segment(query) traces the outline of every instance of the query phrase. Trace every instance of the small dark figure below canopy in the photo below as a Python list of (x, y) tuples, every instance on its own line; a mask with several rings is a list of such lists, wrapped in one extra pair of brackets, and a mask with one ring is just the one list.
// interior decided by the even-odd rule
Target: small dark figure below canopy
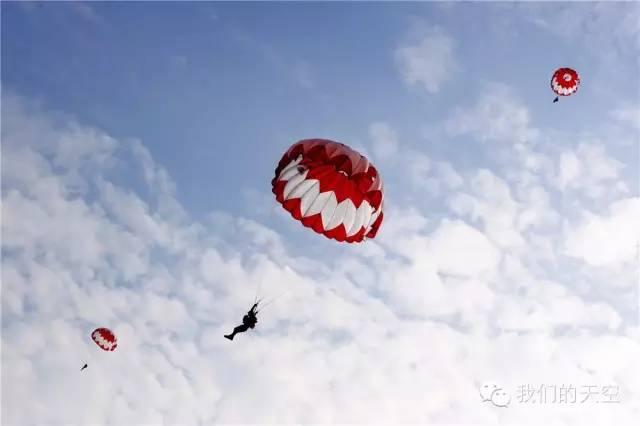
[(232, 341), (237, 333), (246, 332), (249, 328), (253, 329), (257, 323), (257, 313), (258, 313), (257, 309), (258, 303), (255, 303), (252, 307), (250, 311), (244, 316), (242, 320), (243, 324), (235, 327), (232, 333), (224, 336), (224, 337)]
[(81, 369), (80, 371), (82, 371), (88, 367), (89, 366), (85, 363)]

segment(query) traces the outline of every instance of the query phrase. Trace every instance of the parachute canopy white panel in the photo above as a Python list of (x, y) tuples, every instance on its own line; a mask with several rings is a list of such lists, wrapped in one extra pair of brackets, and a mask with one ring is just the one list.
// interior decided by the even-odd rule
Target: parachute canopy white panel
[(291, 146), (283, 156), (275, 170), (275, 176), (272, 182), (272, 190), (278, 202), (297, 220), (307, 227), (331, 239), (350, 243), (361, 242), (366, 238), (375, 238), (383, 219), (383, 184), (378, 172), (368, 159), (344, 144), (324, 139), (307, 139), (298, 142)]
[(551, 89), (557, 94), (561, 96), (568, 96), (576, 92), (580, 83), (580, 79), (578, 73), (574, 70), (570, 68), (559, 68), (554, 73), (551, 80)]
[(117, 339), (113, 332), (106, 328), (97, 328), (92, 332), (91, 337), (94, 342), (102, 349), (106, 351), (114, 351), (117, 346)]

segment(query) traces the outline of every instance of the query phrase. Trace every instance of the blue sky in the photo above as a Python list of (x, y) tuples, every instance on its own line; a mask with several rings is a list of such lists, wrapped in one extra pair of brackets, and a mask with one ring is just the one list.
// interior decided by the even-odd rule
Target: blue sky
[[(638, 5), (633, 3), (228, 3), (198, 2), (2, 3), (2, 79), (3, 387), (16, 391), (2, 396), (3, 424), (153, 424), (388, 422), (479, 424), (494, 423), (629, 424), (640, 415), (639, 329), (638, 288), (640, 79)], [(270, 183), (280, 155), (295, 141), (313, 136), (337, 140), (362, 150), (379, 169), (385, 184), (385, 218), (378, 237), (361, 245), (341, 245), (313, 234), (288, 217), (272, 198)], [(515, 387), (526, 382), (619, 385), (624, 395), (621, 405), (531, 408), (515, 400)], [(253, 297), (257, 281), (270, 295), (294, 289), (275, 305), (253, 333), (230, 345), (221, 338)], [(122, 343), (112, 358), (94, 352), (86, 377), (104, 383), (98, 391), (76, 377), (76, 349), (86, 355), (86, 327), (112, 326)], [(575, 67), (582, 81), (577, 93), (554, 104), (549, 82), (555, 68)], [(478, 387), (490, 380), (512, 393), (511, 407), (502, 411), (478, 398)], [(78, 414), (64, 395), (83, 401), (88, 409)], [(36, 409), (20, 401), (32, 394)]]
[[(246, 207), (234, 193), (238, 188), (262, 186), (281, 150), (298, 138), (320, 136), (350, 140), (361, 139), (371, 121), (387, 121), (400, 128), (405, 142), (450, 161), (467, 165), (484, 152), (461, 140), (424, 140), (420, 127), (440, 121), (455, 107), (482, 90), (484, 81), (508, 84), (527, 101), (536, 120), (576, 131), (632, 92), (611, 94), (614, 76), (603, 71), (586, 47), (544, 32), (524, 18), (526, 6), (472, 4), (449, 7), (438, 4), (412, 4), (196, 3), (188, 5), (99, 3), (91, 5), (91, 13), (81, 6), (42, 4), (40, 8), (8, 3), (4, 8), (3, 64), (3, 86), (41, 100), (48, 106), (64, 105), (64, 110), (93, 125), (108, 129), (116, 137), (137, 137), (145, 143), (178, 183), (178, 198), (199, 214), (215, 208), (222, 199), (235, 213)], [(435, 96), (406, 86), (394, 62), (394, 49), (430, 24), (455, 34), (457, 70)], [(551, 109), (548, 81), (553, 70), (566, 64), (576, 67), (587, 83), (580, 88), (580, 103), (573, 98)], [(637, 92), (637, 64), (625, 64), (624, 72), (614, 78), (633, 81)], [(571, 117), (558, 122), (557, 111), (571, 111)], [(226, 181), (233, 174), (234, 186), (212, 183)], [(598, 86), (606, 90), (603, 102)]]

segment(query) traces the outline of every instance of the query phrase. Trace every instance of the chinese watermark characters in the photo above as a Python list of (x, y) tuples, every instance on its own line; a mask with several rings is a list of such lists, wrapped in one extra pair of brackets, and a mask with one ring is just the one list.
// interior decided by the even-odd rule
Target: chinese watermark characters
[[(596, 385), (552, 384), (542, 384), (540, 385), (526, 384), (518, 386), (513, 394), (515, 401), (520, 404), (562, 404), (566, 405), (575, 404), (600, 403), (621, 403), (619, 386), (611, 385), (600, 386)], [(489, 402), (498, 407), (507, 407), (511, 401), (511, 393), (507, 392), (504, 387), (499, 385), (494, 382), (486, 382), (481, 385), (480, 394), (483, 402)]]

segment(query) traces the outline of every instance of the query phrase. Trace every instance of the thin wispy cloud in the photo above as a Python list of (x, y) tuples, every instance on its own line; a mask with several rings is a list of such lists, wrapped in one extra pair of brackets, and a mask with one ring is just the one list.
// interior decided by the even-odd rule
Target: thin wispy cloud
[(300, 59), (288, 58), (274, 45), (266, 42), (253, 34), (249, 31), (238, 26), (230, 26), (229, 31), (235, 40), (246, 48), (256, 51), (261, 56), (265, 59), (278, 71), (286, 75), (296, 84), (305, 89), (313, 89), (315, 86), (312, 68), (308, 63)]
[(459, 107), (445, 123), (445, 129), (450, 135), (455, 136), (473, 134), (478, 135), (482, 141), (498, 141), (513, 144), (530, 142), (537, 137), (538, 132), (531, 124), (529, 112), (521, 99), (514, 95), (510, 89), (502, 84), (490, 84), (482, 96), (474, 105)]
[(400, 72), (406, 83), (411, 86), (417, 86), (431, 94), (437, 94), (446, 82), (452, 78), (452, 74), (457, 70), (457, 62), (455, 56), (455, 41), (439, 28), (435, 27), (424, 30), (424, 35), (416, 39), (401, 45), (395, 50), (395, 59)]

